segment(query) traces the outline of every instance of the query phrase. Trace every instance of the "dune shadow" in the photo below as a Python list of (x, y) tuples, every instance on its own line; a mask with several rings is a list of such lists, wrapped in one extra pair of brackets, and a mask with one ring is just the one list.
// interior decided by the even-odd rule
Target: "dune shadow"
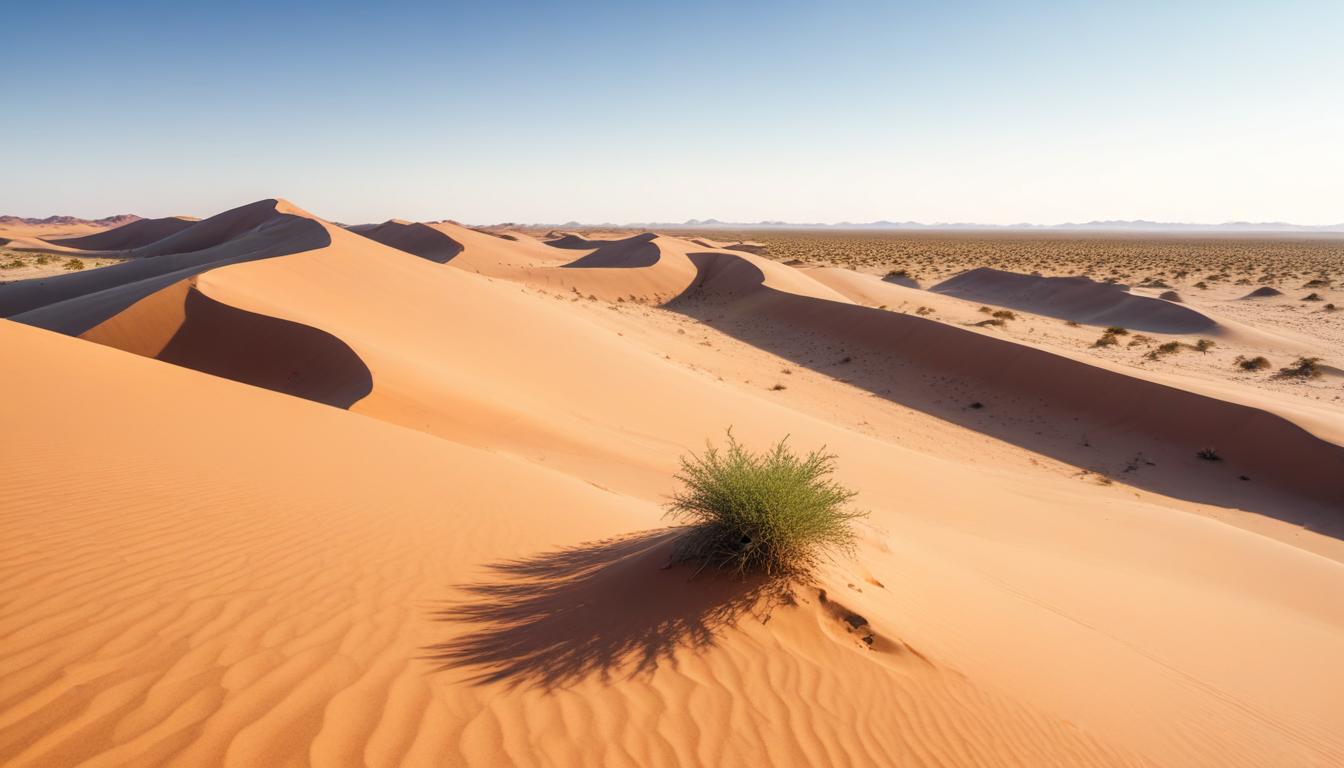
[(707, 648), (725, 631), (750, 614), (763, 618), (773, 593), (766, 582), (705, 575), (694, 577), (690, 567), (668, 567), (669, 557), (680, 529), (663, 529), (587, 543), (487, 566), (491, 578), (457, 587), (464, 596), (432, 611), (435, 620), (463, 626), (463, 633), (425, 648), (423, 658), (433, 663), (435, 671), (467, 668), (471, 682), (537, 686), (548, 691), (593, 676), (603, 679), (629, 678), (653, 672), (660, 664), (674, 663), (677, 652)]
[(358, 354), (340, 339), (325, 331), (292, 321), (247, 311), (213, 300), (193, 287), (186, 295), (183, 322), (161, 352), (155, 356), (159, 360), (213, 375), (341, 408), (348, 408), (372, 391), (372, 374)]
[[(691, 253), (698, 275), (689, 289), (665, 306), (737, 339), (901, 405), (1092, 472), (1173, 497), (1265, 514), (1344, 539), (1344, 448), (1321, 439), (1280, 416), (1256, 408), (1209, 397), (1093, 365), (1041, 349), (918, 316), (798, 294), (769, 286), (760, 267), (725, 253)], [(1199, 461), (1198, 450), (1214, 445), (1225, 461)]]

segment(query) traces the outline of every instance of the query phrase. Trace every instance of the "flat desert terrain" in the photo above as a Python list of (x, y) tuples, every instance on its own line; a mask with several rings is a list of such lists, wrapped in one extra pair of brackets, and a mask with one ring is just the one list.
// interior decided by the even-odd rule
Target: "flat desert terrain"
[[(525, 230), (403, 220), (342, 227), (284, 200), (266, 199), (203, 218), (0, 224), (0, 541), (0, 764), (8, 766), (1341, 766), (1344, 759), (1344, 311), (1344, 239), (1323, 236)], [(787, 585), (678, 561), (684, 528), (669, 512), (684, 457), (731, 432), (752, 451), (777, 443), (834, 454), (835, 479), (855, 493), (854, 545)]]

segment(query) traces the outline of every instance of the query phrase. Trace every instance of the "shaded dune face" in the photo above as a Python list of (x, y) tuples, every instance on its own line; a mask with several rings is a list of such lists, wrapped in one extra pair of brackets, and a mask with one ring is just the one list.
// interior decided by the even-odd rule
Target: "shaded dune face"
[(347, 229), (377, 242), (412, 254), (436, 263), (446, 263), (450, 261), (464, 250), (462, 244), (444, 232), (424, 224), (392, 220), (376, 225), (361, 225), (349, 227)]
[(183, 323), (156, 358), (162, 361), (240, 382), (341, 408), (348, 408), (369, 394), (374, 387), (371, 372), (354, 350), (334, 335), (303, 324), (235, 308), (209, 298), (194, 287), (186, 295)]
[(985, 267), (967, 271), (930, 288), (933, 292), (1092, 325), (1119, 325), (1136, 330), (1163, 333), (1215, 332), (1220, 328), (1214, 320), (1192, 309), (1152, 298), (1130, 294), (1124, 286), (1097, 282), (1085, 277), (1048, 277), (1020, 274)]
[(149, 245), (193, 226), (197, 220), (178, 217), (169, 217), (156, 219), (141, 219), (113, 229), (79, 237), (54, 239), (46, 239), (49, 243), (83, 250), (114, 251), (133, 249)]
[(310, 326), (233, 307), (204, 295), (194, 284), (194, 280), (186, 280), (158, 292), (83, 335), (84, 339), (208, 374), (346, 409), (372, 392), (373, 382), (370, 370), (354, 350), (336, 336)]
[[(1041, 350), (910, 315), (802, 295), (771, 287), (759, 266), (727, 253), (689, 253), (699, 272), (694, 284), (668, 307), (798, 364), (823, 371), (888, 399), (1080, 467), (1089, 467), (1103, 457), (1118, 463), (1141, 452), (1174, 467), (1169, 471), (1126, 474), (1126, 482), (1176, 497), (1243, 508), (1260, 506), (1246, 497), (1246, 486), (1235, 481), (1241, 471), (1286, 493), (1332, 505), (1344, 505), (1344, 448), (1320, 439), (1286, 419), (1264, 411), (1129, 376)], [(1227, 460), (1221, 474), (1205, 483), (1190, 482), (1189, 474), (1211, 469), (1194, 452), (1214, 445)], [(1293, 521), (1337, 536), (1344, 535), (1344, 520), (1314, 516)], [(1283, 517), (1282, 505), (1266, 504), (1258, 511)], [(858, 359), (839, 365), (836, 360), (844, 354)], [(972, 401), (983, 401), (984, 409), (967, 409)]]

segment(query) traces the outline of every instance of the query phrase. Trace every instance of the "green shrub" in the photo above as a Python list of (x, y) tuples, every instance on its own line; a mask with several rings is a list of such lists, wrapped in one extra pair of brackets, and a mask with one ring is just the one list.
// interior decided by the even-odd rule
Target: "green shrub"
[(831, 480), (835, 456), (818, 449), (801, 458), (788, 449), (786, 437), (765, 453), (755, 454), (737, 443), (730, 429), (725, 450), (709, 444), (702, 454), (682, 458), (679, 479), (685, 486), (669, 504), (669, 515), (692, 525), (674, 555), (675, 562), (691, 561), (740, 573), (762, 573), (769, 577), (804, 578), (832, 551), (852, 552), (855, 536), (851, 523), (867, 513), (845, 508), (856, 493)]
[(82, 270), (85, 266), (83, 261), (77, 258), (72, 258), (67, 261), (63, 265), (66, 270)]

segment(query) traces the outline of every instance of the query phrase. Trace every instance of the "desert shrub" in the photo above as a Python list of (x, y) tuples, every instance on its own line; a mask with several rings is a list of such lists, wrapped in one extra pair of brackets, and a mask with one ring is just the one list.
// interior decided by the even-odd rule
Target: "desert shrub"
[(1105, 333), (1094, 342), (1092, 346), (1097, 348), (1115, 345), (1118, 344), (1117, 336), (1109, 331)]
[(1106, 328), (1104, 332), (1113, 335), (1126, 335), (1130, 332), (1126, 328), (1118, 326), (1112, 326)]
[(1317, 293), (1313, 292), (1306, 296), (1301, 299), (1303, 301), (1323, 301), (1324, 299)]
[(885, 277), (891, 279), (905, 279), (910, 277), (909, 271), (905, 269), (893, 269), (886, 273)]
[(15, 269), (25, 267), (25, 262), (21, 259), (17, 257), (13, 257), (10, 261), (0, 264), (0, 268), (5, 269)]
[(84, 269), (84, 262), (77, 258), (71, 258), (63, 264), (64, 268), (71, 271)]
[(1212, 340), (1205, 338), (1200, 338), (1193, 346), (1194, 349), (1202, 353), (1207, 353), (1208, 350), (1217, 345)]
[(669, 504), (669, 515), (692, 525), (674, 554), (674, 561), (698, 563), (740, 573), (760, 573), (770, 577), (804, 578), (833, 552), (852, 551), (856, 537), (852, 523), (867, 513), (846, 508), (855, 493), (832, 480), (835, 456), (818, 449), (801, 458), (791, 451), (785, 438), (765, 453), (753, 453), (737, 442), (729, 430), (726, 448), (722, 450), (709, 443), (703, 453), (682, 457), (679, 479), (685, 485)]
[(1317, 357), (1300, 357), (1291, 365), (1280, 369), (1276, 376), (1280, 378), (1298, 378), (1302, 379), (1318, 377), (1322, 375), (1319, 365), (1321, 358)]
[(980, 327), (991, 326), (1005, 326), (1006, 324), (1003, 319), (995, 318), (991, 318), (975, 323), (975, 325)]
[(992, 314), (993, 310), (989, 307), (983, 305), (978, 308), (978, 312), (986, 314)]
[(997, 310), (992, 313), (992, 317), (1004, 320), (1015, 320), (1016, 316), (1014, 312), (1010, 310)]
[(1244, 356), (1238, 356), (1235, 361), (1235, 365), (1243, 370), (1252, 371), (1264, 370), (1271, 367), (1271, 363), (1264, 356), (1257, 356), (1252, 358), (1248, 358)]
[(1214, 448), (1204, 448), (1196, 452), (1197, 457), (1203, 460), (1214, 462), (1223, 460)]

